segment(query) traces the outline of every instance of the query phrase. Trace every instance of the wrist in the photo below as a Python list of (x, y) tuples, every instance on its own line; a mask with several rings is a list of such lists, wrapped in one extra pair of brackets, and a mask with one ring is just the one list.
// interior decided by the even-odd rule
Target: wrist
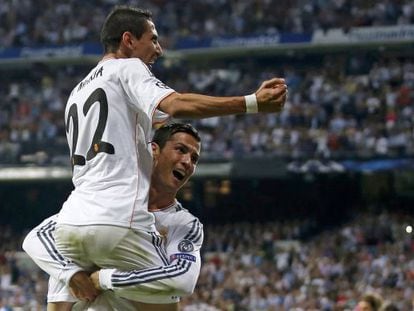
[(113, 289), (112, 283), (111, 280), (112, 273), (116, 270), (114, 269), (101, 269), (98, 274), (99, 276), (99, 285), (103, 290), (112, 289)]
[(258, 107), (257, 98), (255, 93), (252, 94), (244, 96), (245, 100), (246, 110), (246, 114), (258, 113)]

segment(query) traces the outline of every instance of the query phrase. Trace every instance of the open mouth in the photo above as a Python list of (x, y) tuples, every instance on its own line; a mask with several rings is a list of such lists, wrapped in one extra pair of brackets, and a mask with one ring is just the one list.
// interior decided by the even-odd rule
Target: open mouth
[(183, 180), (185, 176), (182, 172), (175, 170), (173, 170), (173, 173), (174, 177), (181, 181), (182, 180)]

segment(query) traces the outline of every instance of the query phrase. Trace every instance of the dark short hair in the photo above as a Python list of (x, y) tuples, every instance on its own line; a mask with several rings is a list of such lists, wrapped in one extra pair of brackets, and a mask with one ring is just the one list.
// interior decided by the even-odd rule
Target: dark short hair
[(172, 123), (170, 124), (164, 125), (157, 129), (154, 134), (152, 142), (153, 142), (159, 145), (161, 149), (165, 146), (166, 142), (170, 140), (170, 139), (174, 134), (182, 132), (182, 133), (186, 133), (192, 136), (200, 143), (201, 139), (198, 132), (191, 124), (177, 123)]
[(105, 52), (114, 52), (119, 46), (123, 33), (127, 31), (131, 32), (138, 40), (147, 29), (147, 21), (152, 21), (152, 13), (147, 10), (124, 5), (115, 6), (115, 7), (108, 15), (103, 25), (101, 32), (101, 41)]

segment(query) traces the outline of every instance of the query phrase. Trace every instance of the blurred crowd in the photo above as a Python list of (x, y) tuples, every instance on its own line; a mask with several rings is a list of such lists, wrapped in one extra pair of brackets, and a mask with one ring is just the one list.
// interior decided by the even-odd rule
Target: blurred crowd
[(281, 32), (300, 33), (339, 27), (345, 29), (362, 26), (406, 25), (414, 22), (414, 2), (407, 0), (392, 1), (388, 0), (375, 1), (371, 0), (286, 0), (282, 1), (270, 0), (253, 1), (249, 0), (216, 0), (194, 1), (178, 0), (174, 1), (162, 0), (143, 0), (138, 2), (123, 0), (95, 0), (91, 1), (71, 0), (39, 0), (35, 2), (28, 0), (13, 1), (7, 0), (0, 0), (0, 47), (23, 46), (34, 46), (38, 44), (65, 44), (89, 41), (98, 41), (100, 27), (106, 15), (114, 4), (128, 4), (137, 5), (151, 10), (165, 46), (173, 48), (179, 38), (202, 38), (208, 36), (274, 34)]
[[(182, 301), (183, 311), (202, 310), (217, 311), (250, 310), (259, 311), (288, 310), (353, 310), (362, 296), (367, 293), (373, 293), (394, 304), (398, 311), (413, 309), (414, 287), (414, 238), (409, 226), (413, 224), (414, 218), (406, 215), (384, 213), (377, 215), (371, 213), (357, 215), (353, 220), (333, 229), (314, 231), (316, 224), (309, 221), (283, 221), (264, 223), (236, 223), (224, 225), (206, 225), (206, 238), (203, 249), (203, 263), (199, 280), (194, 294)], [(0, 275), (0, 310), (39, 310), (45, 303), (45, 295), (47, 288), (46, 275), (36, 269), (19, 253), (21, 237), (5, 227), (1, 227)]]
[[(316, 60), (310, 56), (303, 59), (276, 58), (258, 59), (234, 59), (225, 63), (211, 62), (208, 68), (200, 64), (166, 64), (162, 62), (154, 69), (156, 76), (180, 92), (193, 91), (207, 94), (224, 95), (249, 94), (257, 89), (259, 81), (275, 76), (285, 77), (289, 90), (289, 98), (282, 113), (266, 115), (243, 115), (190, 121), (200, 130), (203, 144), (203, 160), (214, 159), (230, 159), (265, 155), (290, 159), (321, 158), (326, 159), (388, 157), (405, 157), (414, 155), (414, 57), (377, 57), (364, 54), (328, 55)], [(22, 71), (20, 76), (11, 78), (7, 75), (0, 75), (0, 164), (22, 164), (27, 163), (68, 165), (68, 152), (65, 135), (64, 108), (68, 94), (90, 67), (70, 65), (51, 67), (44, 65), (35, 65), (28, 70)]]
[[(292, 159), (314, 158), (389, 157), (401, 157), (414, 155), (413, 121), (414, 59), (410, 57), (375, 58), (352, 50), (353, 55), (318, 55), (324, 60), (315, 62), (311, 55), (294, 59), (269, 57), (261, 62), (255, 58), (208, 61), (199, 60), (190, 64), (168, 60), (160, 61), (154, 70), (159, 78), (179, 91), (194, 91), (215, 95), (247, 94), (257, 89), (259, 81), (274, 76), (285, 77), (289, 88), (289, 100), (281, 115), (261, 115), (214, 118), (192, 122), (200, 129), (203, 139), (203, 159), (230, 159), (238, 157), (270, 155)], [(153, 13), (164, 47), (173, 48), (179, 38), (227, 35), (251, 35), (290, 32), (298, 33), (340, 27), (346, 29), (355, 26), (375, 26), (409, 24), (414, 23), (414, 1), (403, 0), (393, 1), (312, 0), (276, 1), (271, 0), (249, 1), (225, 1), (221, 0), (187, 1), (143, 0), (137, 5), (149, 8)], [(71, 89), (91, 68), (92, 64), (82, 66), (68, 65), (34, 64), (25, 69), (3, 70), (0, 76), (0, 164), (68, 164), (63, 113), (66, 99)], [(114, 4), (137, 4), (133, 1), (103, 0), (99, 1), (61, 0), (18, 1), (0, 0), (0, 47), (31, 46), (42, 44), (67, 44), (98, 40), (100, 27), (106, 15)]]
[(254, 91), (258, 80), (275, 76), (281, 76), (285, 78), (289, 88), (289, 98), (282, 113), (278, 115), (257, 115), (207, 119), (194, 122), (202, 132), (204, 150), (209, 157), (223, 156), (227, 158), (270, 155), (296, 159), (305, 158), (337, 158), (399, 156), (413, 155), (414, 151), (413, 121), (414, 87), (414, 59), (381, 59), (370, 62), (363, 56), (326, 56), (323, 63), (312, 65), (311, 61), (306, 60), (293, 65), (268, 61), (262, 68), (256, 64), (235, 65), (232, 69), (191, 71), (188, 77), (189, 89), (195, 89), (201, 92), (213, 92), (227, 95), (244, 93), (248, 90)]
[(412, 215), (408, 218), (395, 215), (383, 214), (379, 216), (367, 215), (360, 215), (351, 222), (332, 230), (325, 231), (313, 237), (306, 236), (301, 228), (308, 227), (308, 223), (294, 222), (290, 223), (244, 224), (231, 224), (223, 226), (207, 226), (207, 237), (204, 248), (204, 261), (195, 294), (184, 300), (185, 311), (196, 310), (253, 310), (257, 311), (284, 310), (353, 310), (362, 295), (371, 292), (380, 295), (383, 299), (394, 303), (398, 310), (412, 310), (414, 294), (414, 258), (413, 254), (414, 242), (411, 232), (407, 227), (413, 220)]
[(0, 225), (0, 311), (40, 311), (45, 310), (48, 282), (46, 274), (38, 269), (28, 256), (21, 250), (22, 237), (21, 233), (16, 233), (9, 225)]

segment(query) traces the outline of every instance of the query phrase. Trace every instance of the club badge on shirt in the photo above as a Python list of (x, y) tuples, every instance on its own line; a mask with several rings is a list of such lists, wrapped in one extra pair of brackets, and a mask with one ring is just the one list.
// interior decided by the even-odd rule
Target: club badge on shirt
[(178, 245), (178, 251), (183, 252), (192, 252), (194, 250), (194, 246), (192, 242), (189, 240), (183, 239), (185, 240), (180, 241)]

